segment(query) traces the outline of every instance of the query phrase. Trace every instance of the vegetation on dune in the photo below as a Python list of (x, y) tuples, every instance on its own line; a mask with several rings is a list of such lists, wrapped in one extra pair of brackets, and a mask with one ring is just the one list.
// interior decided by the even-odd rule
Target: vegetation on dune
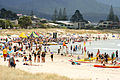
[[(56, 32), (57, 32), (62, 31), (59, 33), (68, 34), (66, 33), (74, 34), (72, 33), (79, 34), (88, 34), (86, 33), (91, 34), (104, 33), (118, 33), (116, 34), (120, 33), (119, 29), (111, 30), (83, 30), (85, 29), (80, 30), (70, 29), (66, 29), (52, 28), (47, 29), (49, 28), (45, 29), (41, 29), (43, 28), (39, 29), (6, 29), (0, 30), (0, 35), (4, 36), (11, 35), (20, 35), (20, 33), (25, 32), (23, 33), (28, 34), (34, 31), (39, 33), (40, 34), (47, 33), (51, 32), (49, 33)], [(58, 31), (58, 30), (59, 30), (60, 31)]]
[(5, 66), (0, 66), (0, 80), (72, 80), (68, 78), (63, 76), (59, 76), (55, 74), (49, 74), (43, 73), (33, 74), (29, 73), (19, 70), (11, 68), (9, 68)]

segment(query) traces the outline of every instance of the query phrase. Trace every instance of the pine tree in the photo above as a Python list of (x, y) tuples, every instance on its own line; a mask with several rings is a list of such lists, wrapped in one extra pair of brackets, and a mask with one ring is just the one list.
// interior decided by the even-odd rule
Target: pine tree
[(115, 16), (114, 13), (112, 5), (111, 6), (110, 11), (108, 16), (107, 19), (109, 21), (114, 21)]
[(58, 20), (62, 20), (62, 11), (60, 7), (58, 18)]
[(56, 21), (58, 18), (58, 13), (56, 7), (53, 15), (53, 21)]
[(63, 20), (66, 21), (67, 19), (66, 8), (64, 8), (63, 13)]
[(114, 16), (114, 21), (117, 22), (119, 22), (119, 19), (117, 15)]
[(77, 22), (84, 21), (83, 17), (79, 10), (76, 10), (74, 15), (71, 17), (70, 21), (75, 22)]
[(34, 13), (32, 9), (30, 15), (31, 17), (34, 16)]
[(30, 15), (31, 16), (31, 20), (34, 20), (34, 13), (32, 9)]

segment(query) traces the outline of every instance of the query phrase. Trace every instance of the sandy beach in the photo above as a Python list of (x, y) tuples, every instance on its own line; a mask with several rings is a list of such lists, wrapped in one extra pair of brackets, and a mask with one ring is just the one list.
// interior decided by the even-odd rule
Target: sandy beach
[[(114, 69), (116, 68), (97, 68), (93, 66), (98, 63), (82, 63), (79, 65), (72, 65), (70, 61), (67, 60), (74, 59), (72, 60), (77, 60), (77, 55), (74, 55), (74, 57), (68, 57), (68, 55), (66, 56), (57, 55), (57, 53), (54, 53), (54, 58), (53, 62), (51, 61), (50, 52), (48, 55), (48, 52), (46, 56), (45, 59), (46, 57), (45, 63), (39, 62), (41, 63), (34, 63), (34, 58), (32, 55), (32, 66), (28, 65), (23, 65), (24, 61), (23, 63), (23, 56), (22, 58), (18, 57), (14, 59), (19, 60), (19, 62), (16, 62), (16, 69), (22, 70), (27, 72), (35, 74), (38, 73), (48, 73), (53, 74), (51, 73), (67, 77), (72, 79), (83, 80), (120, 80), (120, 75), (119, 77), (120, 72), (120, 68)], [(80, 33), (82, 34), (83, 33), (88, 34), (86, 33), (92, 34), (90, 33), (97, 35), (99, 34), (97, 33), (106, 33), (106, 32), (94, 30), (79, 30), (57, 29), (59, 30), (55, 29), (51, 29), (47, 30), (43, 29), (39, 30), (41, 29), (36, 30), (38, 29), (34, 29), (30, 30), (15, 30), (11, 31), (5, 30), (1, 31), (1, 36), (5, 37), (3, 35), (7, 36), (7, 34), (14, 35), (20, 35), (21, 32), (23, 32), (27, 34), (29, 34), (31, 32), (35, 31), (39, 33), (40, 35), (41, 33), (45, 35), (46, 34), (48, 33), (46, 32), (57, 32), (57, 30), (60, 34), (65, 35), (68, 33), (72, 33), (71, 34), (75, 33), (80, 34)], [(0, 65), (7, 66), (8, 66), (8, 61), (4, 61), (4, 59), (0, 57)], [(108, 41), (109, 39), (111, 40), (118, 39), (117, 34), (115, 36), (117, 37), (112, 37), (112, 34), (109, 34)], [(84, 55), (80, 55), (80, 57), (81, 59), (85, 57)], [(41, 62), (41, 58), (40, 56), (40, 60)], [(3, 33), (5, 32), (5, 34), (2, 34)], [(96, 42), (91, 43), (93, 44)], [(78, 44), (77, 42), (76, 44)], [(89, 46), (88, 44), (87, 46)]]
[[(100, 68), (97, 68), (93, 67), (94, 63), (81, 63), (81, 65), (71, 65), (71, 63), (67, 60), (72, 59), (76, 59), (75, 57), (71, 57), (56, 55), (54, 55), (54, 62), (51, 62), (50, 55), (47, 55), (46, 58), (46, 63), (32, 63), (40, 66), (31, 66), (23, 65), (22, 58), (18, 58), (19, 61), (20, 59), (20, 62), (16, 62), (17, 65), (16, 68), (17, 69), (23, 70), (31, 73), (52, 73), (57, 74), (59, 75), (68, 77), (72, 79), (76, 79), (80, 80), (78, 79), (89, 80), (119, 80), (120, 78), (119, 73), (120, 75), (120, 71), (119, 67), (118, 69)], [(1, 59), (0, 57), (0, 65), (3, 65), (8, 66), (8, 62), (4, 62), (2, 57)]]

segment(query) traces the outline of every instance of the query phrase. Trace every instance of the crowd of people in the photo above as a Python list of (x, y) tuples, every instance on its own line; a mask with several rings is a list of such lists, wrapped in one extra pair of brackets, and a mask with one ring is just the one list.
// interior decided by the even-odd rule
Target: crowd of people
[[(45, 38), (43, 37), (36, 38), (32, 37), (24, 38), (14, 38), (9, 41), (7, 40), (9, 39), (5, 39), (5, 43), (4, 44), (3, 42), (4, 46), (2, 46), (1, 50), (3, 50), (3, 53), (4, 61), (6, 61), (6, 57), (7, 57), (11, 58), (9, 60), (9, 65), (13, 65), (13, 62), (15, 67), (15, 61), (14, 57), (22, 57), (24, 62), (24, 65), (32, 65), (32, 62), (37, 63), (35, 62), (40, 63), (40, 62), (45, 63), (45, 60), (46, 54), (50, 54), (51, 60), (52, 62), (53, 60), (53, 54), (54, 54), (50, 49), (49, 47), (45, 45), (43, 47), (42, 43), (47, 44), (47, 42), (54, 42), (58, 43), (63, 42), (68, 44), (72, 42), (72, 44), (76, 43), (74, 42), (88, 41), (89, 37), (83, 38), (85, 37), (80, 36), (76, 38), (57, 38), (57, 39), (46, 37)], [(71, 45), (69, 48), (70, 49), (70, 53), (78, 51), (82, 50), (80, 51), (82, 51), (81, 55), (82, 54), (86, 53), (87, 52), (88, 57), (88, 59), (93, 58), (93, 51), (91, 54), (88, 50), (88, 53), (86, 49), (85, 42), (83, 47), (82, 45), (81, 47), (81, 44), (75, 45)], [(100, 53), (99, 49), (96, 56), (96, 60), (101, 62), (102, 63), (108, 63), (108, 61), (109, 55), (105, 53), (106, 54), (100, 54)], [(61, 53), (61, 50), (65, 48), (63, 47), (66, 47), (66, 52), (68, 55), (68, 48), (66, 45), (67, 44), (60, 46), (60, 48), (58, 50), (58, 54), (60, 54), (60, 52), (63, 56), (63, 53)], [(112, 63), (113, 63), (115, 56), (115, 55), (113, 52), (111, 59), (112, 59)], [(116, 57), (118, 60), (118, 51), (116, 51)], [(100, 39), (100, 37), (98, 38), (94, 38), (96, 39)], [(106, 37), (105, 39), (107, 39)], [(29, 60), (29, 64), (28, 62)], [(2, 42), (2, 39), (1, 40)]]
[[(53, 61), (53, 52), (51, 52), (49, 47), (43, 46), (41, 45), (43, 44), (40, 44), (42, 40), (39, 38), (26, 38), (28, 39), (24, 38), (17, 38), (10, 41), (6, 41), (5, 43), (1, 43), (5, 45), (0, 47), (2, 48), (0, 48), (3, 52), (4, 61), (8, 60), (5, 58), (8, 57), (9, 57), (9, 65), (12, 65), (14, 63), (15, 65), (15, 61), (14, 57), (23, 57), (24, 65), (32, 65), (33, 60), (35, 64), (36, 63), (41, 63), (39, 62), (45, 63), (45, 58), (46, 54), (50, 54), (51, 55), (50, 58), (51, 56), (51, 61)], [(41, 49), (44, 48), (44, 50)], [(12, 59), (11, 57), (12, 55)], [(32, 59), (33, 58), (35, 59)], [(29, 62), (31, 63), (28, 63)]]

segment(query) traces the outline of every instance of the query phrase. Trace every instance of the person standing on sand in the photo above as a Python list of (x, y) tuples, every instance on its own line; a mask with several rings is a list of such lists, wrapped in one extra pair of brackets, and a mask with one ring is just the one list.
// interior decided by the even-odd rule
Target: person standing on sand
[(70, 48), (71, 52), (72, 54), (72, 44)]
[(53, 52), (51, 52), (51, 60), (53, 63)]
[(84, 47), (84, 51), (86, 52), (86, 47)]
[(37, 62), (40, 63), (40, 53), (42, 52), (38, 51), (37, 55), (38, 57)]
[(32, 57), (30, 53), (29, 52), (29, 57), (30, 65), (32, 65)]
[(36, 62), (36, 52), (34, 52), (34, 62)]
[(3, 53), (4, 61), (6, 61), (7, 53), (6, 47), (4, 48), (3, 49)]
[(83, 47), (82, 49), (82, 56), (83, 54)]
[(8, 64), (9, 67), (14, 67), (14, 69), (16, 65), (15, 60), (13, 56), (10, 56)]
[(77, 51), (78, 46), (76, 44), (75, 49)]
[(46, 56), (45, 52), (42, 52), (41, 56), (42, 58), (42, 62), (45, 63), (45, 56)]
[(75, 47), (74, 45), (73, 52), (77, 51), (76, 50)]
[(45, 53), (47, 53), (46, 46), (44, 48)]

